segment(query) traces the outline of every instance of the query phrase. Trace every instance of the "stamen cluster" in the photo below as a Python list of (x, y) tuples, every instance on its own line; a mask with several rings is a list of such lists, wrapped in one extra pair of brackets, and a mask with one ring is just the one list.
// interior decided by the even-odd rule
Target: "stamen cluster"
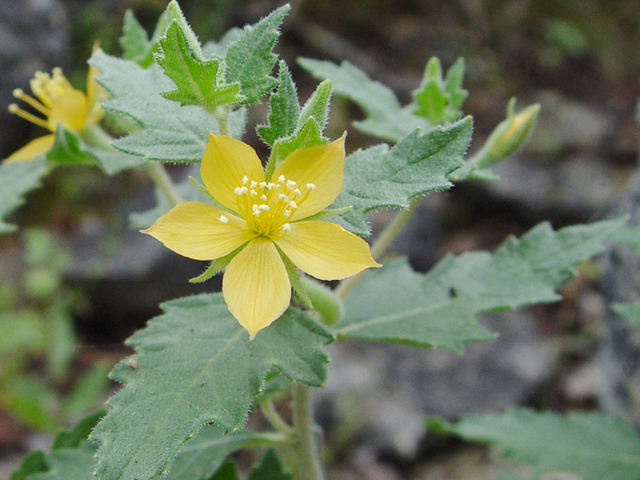
[[(299, 206), (306, 201), (316, 186), (312, 183), (308, 183), (304, 186), (298, 186), (295, 181), (287, 180), (284, 175), (280, 175), (276, 182), (257, 182), (244, 176), (241, 185), (235, 188), (234, 192), (237, 197), (237, 210), (247, 223), (247, 232), (250, 237), (263, 236), (273, 239), (282, 238), (290, 229), (289, 221)], [(224, 223), (228, 222), (227, 217), (221, 216), (219, 220)]]

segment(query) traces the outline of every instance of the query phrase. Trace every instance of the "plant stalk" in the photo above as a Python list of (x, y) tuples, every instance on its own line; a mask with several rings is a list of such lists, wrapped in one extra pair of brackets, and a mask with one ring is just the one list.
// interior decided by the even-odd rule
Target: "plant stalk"
[(146, 170), (149, 175), (160, 191), (170, 203), (173, 207), (182, 202), (182, 198), (176, 189), (174, 184), (162, 163), (155, 161), (146, 165)]
[(295, 476), (295, 480), (324, 480), (324, 474), (319, 455), (319, 450), (314, 432), (313, 405), (310, 388), (301, 384), (295, 384), (293, 395), (294, 400), (293, 421), (296, 434), (296, 441), (294, 445), (296, 454)]

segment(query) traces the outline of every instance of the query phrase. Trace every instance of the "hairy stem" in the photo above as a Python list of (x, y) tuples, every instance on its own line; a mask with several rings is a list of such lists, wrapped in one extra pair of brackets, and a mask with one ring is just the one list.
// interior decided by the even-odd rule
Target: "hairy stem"
[(294, 408), (293, 413), (294, 427), (296, 434), (295, 450), (296, 454), (295, 476), (295, 480), (324, 480), (324, 474), (319, 455), (319, 451), (314, 432), (313, 405), (310, 388), (301, 384), (295, 384), (294, 389)]
[(160, 191), (170, 203), (174, 206), (182, 202), (182, 200), (163, 164), (159, 162), (152, 162), (146, 165), (146, 170), (149, 175)]
[(218, 131), (219, 135), (229, 136), (229, 126), (228, 121), (229, 111), (229, 107), (230, 106), (226, 105), (216, 107), (213, 113), (218, 123)]
[[(386, 251), (408, 221), (412, 216), (419, 202), (419, 197), (412, 199), (409, 208), (396, 212), (393, 218), (385, 227), (373, 243), (370, 250), (374, 260), (378, 261), (382, 258)], [(341, 282), (335, 290), (335, 294), (340, 298), (344, 299), (361, 278), (361, 274), (348, 278)]]

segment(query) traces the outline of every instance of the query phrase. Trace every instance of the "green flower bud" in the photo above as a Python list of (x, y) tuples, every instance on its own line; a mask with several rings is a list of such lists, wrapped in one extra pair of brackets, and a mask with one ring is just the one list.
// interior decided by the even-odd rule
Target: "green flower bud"
[(333, 325), (342, 318), (344, 312), (344, 308), (342, 300), (336, 296), (332, 290), (323, 283), (307, 276), (301, 276), (301, 280), (305, 290), (313, 305), (314, 310), (320, 315), (320, 321), (326, 325)]
[(473, 161), (475, 168), (486, 168), (514, 154), (525, 142), (529, 134), (533, 129), (535, 123), (540, 109), (540, 104), (534, 104), (527, 107), (517, 114), (515, 114), (515, 107), (516, 99), (512, 98), (509, 102), (507, 108), (507, 118), (496, 127), (487, 140), (485, 145)]

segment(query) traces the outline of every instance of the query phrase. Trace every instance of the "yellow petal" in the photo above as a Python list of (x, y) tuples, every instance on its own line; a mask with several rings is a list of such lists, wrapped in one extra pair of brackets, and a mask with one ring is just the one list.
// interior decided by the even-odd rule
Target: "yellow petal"
[(231, 210), (238, 212), (237, 201), (237, 196), (233, 191), (238, 187), (242, 186), (242, 180), (244, 176), (251, 180), (258, 182), (264, 181), (264, 171), (256, 152), (248, 145), (238, 140), (225, 136), (217, 136), (209, 133), (209, 140), (202, 159), (201, 168), (201, 176), (204, 184), (215, 200)]
[(259, 330), (266, 327), (282, 315), (289, 305), (291, 296), (291, 285), (283, 262), (272, 241), (262, 237), (256, 237), (237, 255), (232, 259), (224, 275), (222, 287), (223, 295), (230, 312), (249, 333), (252, 339)]
[[(198, 260), (212, 260), (225, 256), (248, 241), (247, 237), (238, 229), (231, 225), (232, 222), (236, 224), (244, 224), (243, 220), (233, 217), (228, 213), (208, 204), (197, 202), (185, 202), (179, 204), (163, 215), (149, 228), (141, 232), (151, 235), (162, 243), (168, 248), (183, 256)], [(222, 215), (229, 223), (224, 223), (219, 219)]]
[(345, 157), (344, 136), (340, 139), (327, 144), (296, 150), (287, 156), (276, 168), (272, 178), (277, 178), (283, 174), (287, 180), (293, 180), (300, 186), (304, 186), (310, 183), (314, 184), (315, 188), (304, 202), (299, 205), (291, 220), (303, 219), (317, 213), (332, 204), (340, 192), (343, 182), (343, 173)]
[(305, 221), (290, 224), (291, 228), (287, 234), (276, 242), (283, 252), (296, 266), (309, 275), (322, 280), (339, 280), (357, 274), (367, 268), (381, 266), (371, 258), (368, 244), (360, 238), (345, 230), (337, 224), (321, 221)]
[(32, 160), (36, 155), (44, 153), (51, 148), (55, 140), (55, 135), (49, 134), (35, 139), (20, 149), (15, 152), (4, 161), (7, 162)]

